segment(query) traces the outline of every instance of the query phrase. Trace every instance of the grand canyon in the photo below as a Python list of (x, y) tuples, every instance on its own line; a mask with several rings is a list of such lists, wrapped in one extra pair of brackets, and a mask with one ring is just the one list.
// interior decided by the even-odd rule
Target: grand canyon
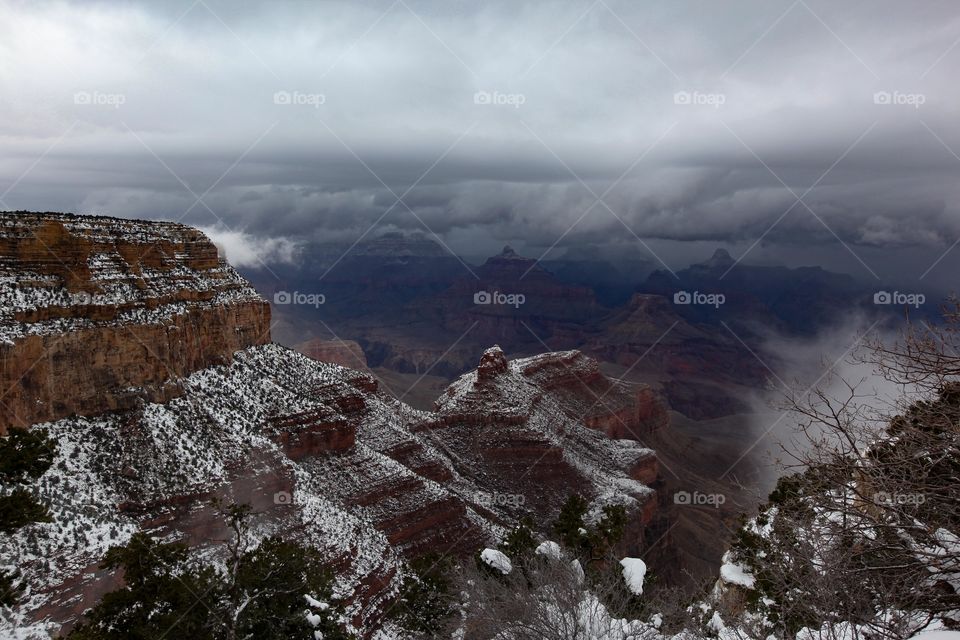
[(616, 0), (458, 3), (417, 0), (307, 3), (217, 0), (0, 2), (0, 640), (957, 640), (960, 635), (960, 196), (957, 190), (960, 14), (952, 3), (703, 2), (633, 3)]

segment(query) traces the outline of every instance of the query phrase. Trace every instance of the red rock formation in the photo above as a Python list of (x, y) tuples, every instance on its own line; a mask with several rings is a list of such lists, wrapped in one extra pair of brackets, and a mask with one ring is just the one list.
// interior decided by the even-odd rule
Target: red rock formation
[(4, 302), (0, 316), (0, 386), (6, 393), (0, 408), (0, 435), (12, 426), (25, 426), (74, 414), (84, 415), (134, 408), (140, 401), (163, 402), (181, 393), (173, 380), (208, 366), (229, 362), (236, 350), (269, 342), (270, 307), (230, 268), (218, 260), (216, 248), (201, 232), (183, 225), (51, 214), (0, 213), (0, 299)]
[(477, 370), (478, 380), (482, 381), (491, 379), (508, 370), (508, 366), (506, 358), (499, 346), (494, 346), (484, 352), (480, 360)]
[[(639, 485), (612, 499), (610, 489), (628, 478), (647, 484), (655, 482), (659, 471), (654, 453), (630, 443), (613, 442), (601, 427), (618, 419), (628, 421), (633, 429), (657, 429), (662, 417), (654, 408), (654, 396), (646, 387), (636, 394), (602, 375), (595, 361), (578, 352), (550, 353), (508, 362), (499, 347), (486, 350), (476, 373), (463, 376), (438, 399), (436, 416), (415, 426), (415, 430), (428, 432), (455, 460), (458, 474), (475, 482), (484, 492), (477, 500), (483, 505), (483, 497), (506, 498), (494, 512), (532, 513), (548, 534), (548, 526), (565, 500), (574, 492), (598, 500), (625, 500), (639, 505), (631, 520), (636, 544), (642, 544), (643, 530), (655, 513), (655, 494)], [(622, 415), (611, 413), (609, 405), (613, 403)]]
[(331, 416), (328, 412), (321, 410), (312, 410), (305, 412), (280, 416), (271, 420), (272, 437), (282, 448), (287, 457), (293, 460), (298, 460), (327, 453), (348, 451), (355, 444), (356, 426), (336, 415)]

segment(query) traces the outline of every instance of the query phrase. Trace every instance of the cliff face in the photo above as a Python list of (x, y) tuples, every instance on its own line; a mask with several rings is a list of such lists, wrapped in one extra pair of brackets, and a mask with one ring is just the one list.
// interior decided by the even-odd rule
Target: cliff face
[[(595, 361), (576, 351), (551, 353), (508, 361), (498, 346), (485, 351), (477, 371), (463, 376), (437, 400), (437, 412), (415, 429), (425, 433), (455, 460), (458, 473), (478, 483), (488, 493), (484, 497), (515, 516), (527, 513), (534, 515), (544, 535), (550, 535), (549, 527), (565, 500), (576, 492), (590, 500), (594, 514), (607, 504), (623, 504), (631, 515), (630, 533), (624, 541), (624, 552), (638, 553), (646, 543), (644, 531), (656, 512), (656, 493), (646, 485), (654, 482), (659, 474), (655, 453), (641, 444), (641, 434), (659, 428), (661, 417), (642, 421), (636, 394), (601, 375)], [(601, 426), (615, 423), (620, 426), (609, 434)], [(627, 434), (618, 438), (620, 428)], [(621, 421), (620, 413), (630, 422)]]
[(91, 415), (107, 410), (131, 409), (140, 401), (161, 402), (180, 394), (176, 379), (208, 366), (229, 362), (235, 350), (269, 342), (270, 308), (234, 270), (218, 259), (216, 248), (201, 232), (183, 225), (55, 214), (0, 213), (0, 386), (7, 392), (0, 408), (0, 434), (12, 426), (25, 426), (74, 414)]
[(436, 413), (417, 411), (379, 390), (376, 379), (363, 372), (312, 359), (269, 342), (270, 307), (224, 262), (204, 235), (181, 225), (50, 214), (0, 214), (0, 338), (0, 375), (8, 392), (0, 404), (4, 428), (42, 423), (59, 447), (53, 465), (34, 488), (54, 518), (0, 538), (0, 566), (17, 565), (30, 585), (30, 596), (14, 619), (42, 625), (50, 634), (67, 628), (102, 594), (118, 585), (119, 576), (97, 569), (105, 551), (139, 530), (187, 542), (210, 559), (217, 555), (209, 542), (227, 535), (222, 515), (211, 505), (211, 498), (251, 504), (259, 536), (278, 534), (316, 548), (325, 555), (360, 636), (370, 638), (396, 594), (403, 559), (430, 551), (468, 556), (481, 545), (490, 544), (523, 514), (536, 515), (545, 532), (565, 499), (575, 491), (589, 498), (596, 510), (608, 503), (625, 503), (634, 515), (628, 545), (639, 548), (655, 507), (656, 457), (637, 441), (660, 424), (659, 404), (648, 388), (626, 388), (602, 376), (594, 361), (574, 351), (509, 361), (498, 348), (483, 354), (478, 372), (465, 375), (438, 400)]

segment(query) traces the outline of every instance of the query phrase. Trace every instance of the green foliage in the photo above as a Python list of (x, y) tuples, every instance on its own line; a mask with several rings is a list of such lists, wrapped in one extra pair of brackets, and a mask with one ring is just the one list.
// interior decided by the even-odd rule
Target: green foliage
[(30, 492), (19, 487), (7, 495), (0, 496), (0, 533), (10, 533), (28, 524), (35, 522), (49, 522), (51, 519), (45, 507), (38, 503)]
[(49, 440), (46, 430), (40, 429), (30, 431), (19, 428), (12, 428), (5, 437), (0, 438), (0, 482), (22, 483), (39, 478), (51, 465), (56, 455), (56, 445)]
[(15, 571), (11, 573), (0, 572), (0, 606), (12, 607), (18, 603), (23, 590), (23, 585), (20, 580), (20, 574)]
[(575, 494), (570, 496), (561, 508), (558, 518), (554, 523), (553, 528), (562, 544), (568, 548), (578, 553), (585, 550), (587, 546), (587, 536), (581, 531), (585, 530), (584, 517), (588, 509), (588, 503), (583, 497)]
[(780, 505), (797, 500), (803, 496), (803, 478), (802, 474), (794, 474), (779, 478), (773, 491), (769, 494), (768, 499), (769, 503), (773, 505)]
[(325, 640), (345, 640), (350, 637), (339, 628), (336, 617), (337, 611), (332, 607), (324, 611), (313, 611), (322, 619), (316, 627), (308, 623), (304, 614), (306, 607), (305, 594), (323, 602), (329, 601), (331, 594), (331, 577), (318, 552), (274, 537), (266, 540), (254, 551), (241, 557), (234, 582), (228, 590), (229, 611), (241, 611), (237, 618), (237, 637), (270, 640), (284, 640), (297, 637), (309, 637), (313, 631), (319, 631)]
[(626, 508), (621, 505), (607, 505), (603, 507), (602, 516), (595, 525), (587, 526), (583, 520), (588, 508), (587, 500), (578, 495), (572, 495), (564, 504), (557, 519), (552, 527), (563, 545), (578, 555), (594, 559), (598, 559), (613, 546), (622, 539), (628, 519)]
[(404, 578), (400, 588), (400, 595), (389, 614), (400, 626), (409, 631), (430, 636), (440, 634), (455, 611), (450, 577), (453, 569), (451, 561), (447, 557), (432, 553), (417, 558), (409, 564), (413, 574)]
[[(36, 479), (42, 475), (51, 465), (56, 453), (56, 448), (48, 438), (46, 430), (29, 431), (15, 427), (0, 439), (0, 484), (23, 484)], [(30, 523), (51, 521), (49, 513), (26, 488), (18, 487), (9, 493), (0, 496), (0, 532), (8, 534)], [(5, 588), (4, 582), (0, 580), (0, 602), (5, 602), (15, 596), (12, 589)]]
[(533, 521), (528, 517), (524, 517), (520, 521), (505, 537), (499, 546), (500, 550), (514, 561), (522, 564), (524, 560), (530, 557), (535, 550), (538, 544), (533, 531)]
[[(105, 556), (102, 568), (121, 570), (126, 586), (104, 596), (69, 636), (73, 640), (143, 640), (170, 637), (210, 640), (225, 638), (255, 638), (269, 640), (285, 640), (296, 637), (310, 637), (318, 630), (326, 640), (349, 640), (351, 636), (338, 627), (342, 608), (333, 605), (321, 611), (309, 606), (305, 596), (324, 602), (331, 601), (331, 578), (319, 554), (314, 550), (275, 538), (266, 539), (254, 549), (231, 555), (225, 572), (206, 566), (192, 557), (185, 545), (174, 543), (159, 543), (139, 532), (125, 546), (112, 548)], [(233, 504), (224, 512), (234, 532), (245, 531), (250, 508)], [(318, 617), (316, 626), (306, 619), (307, 610)], [(238, 538), (225, 543), (229, 550), (237, 549)]]
[(175, 630), (176, 637), (188, 637), (192, 640), (215, 640), (217, 623), (210, 603), (216, 602), (220, 596), (217, 575), (210, 567), (194, 568), (187, 565), (188, 554), (185, 545), (157, 543), (145, 534), (137, 533), (126, 546), (112, 548), (106, 556), (101, 567), (111, 569), (122, 569), (126, 584), (123, 588), (106, 594), (69, 636), (74, 640), (145, 640), (163, 637)]
[(621, 505), (605, 505), (603, 509), (603, 515), (594, 528), (588, 532), (587, 538), (590, 549), (592, 555), (597, 556), (601, 555), (622, 539), (627, 521), (627, 515), (625, 507)]

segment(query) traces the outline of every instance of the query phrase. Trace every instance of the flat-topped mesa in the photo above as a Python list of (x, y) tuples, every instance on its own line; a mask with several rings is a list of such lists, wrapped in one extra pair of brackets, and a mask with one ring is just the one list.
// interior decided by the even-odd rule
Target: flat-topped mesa
[(176, 380), (197, 370), (230, 361), (237, 350), (270, 342), (270, 308), (246, 282), (218, 256), (217, 248), (201, 231), (180, 224), (54, 213), (0, 212), (0, 385), (7, 393), (0, 407), (0, 435), (12, 426), (23, 426), (73, 415), (92, 415), (105, 411), (131, 408), (141, 401), (166, 401), (180, 393)]

